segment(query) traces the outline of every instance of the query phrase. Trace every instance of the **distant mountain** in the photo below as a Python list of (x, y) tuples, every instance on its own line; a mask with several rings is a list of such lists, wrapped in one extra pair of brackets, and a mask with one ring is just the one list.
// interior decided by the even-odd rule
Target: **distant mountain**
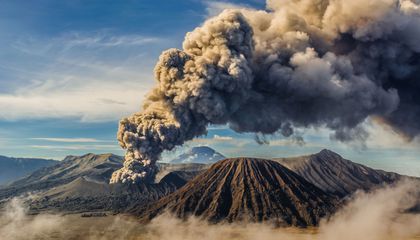
[(346, 196), (360, 189), (367, 190), (397, 181), (403, 176), (396, 173), (388, 172), (381, 170), (376, 170), (363, 165), (352, 162), (343, 158), (338, 154), (332, 151), (324, 149), (320, 152), (312, 155), (289, 158), (281, 158), (273, 159), (280, 163), (298, 174), (327, 193), (331, 193), (342, 197)]
[(8, 188), (0, 190), (0, 200), (4, 194), (15, 195), (30, 191), (38, 191), (69, 183), (78, 178), (83, 177), (90, 180), (100, 182), (108, 182), (114, 170), (122, 167), (122, 157), (111, 154), (103, 154), (99, 155), (91, 154), (87, 154), (79, 157), (75, 156), (69, 156), (59, 163), (39, 170), (34, 172), (27, 177), (14, 182)]
[[(253, 221), (273, 220), (282, 223), (303, 226), (316, 224), (320, 217), (330, 213), (334, 208), (338, 198), (344, 198), (358, 189), (369, 190), (398, 180), (406, 176), (374, 169), (346, 160), (332, 151), (324, 150), (316, 154), (292, 158), (280, 158), (275, 161), (256, 159), (229, 159), (220, 161), (212, 165), (199, 163), (158, 163), (158, 172), (155, 183), (135, 184), (109, 184), (110, 175), (122, 166), (123, 157), (111, 154), (70, 156), (59, 162), (36, 171), (0, 189), (0, 203), (9, 198), (31, 193), (28, 203), (32, 212), (47, 211), (75, 212), (106, 211), (121, 212), (125, 211), (140, 213), (142, 219), (147, 220), (161, 213), (163, 209), (169, 209), (182, 218), (191, 214), (213, 221), (237, 221), (246, 217)], [(144, 206), (152, 202), (156, 203), (148, 208)], [(411, 211), (418, 211), (420, 204)]]
[(188, 151), (171, 160), (170, 163), (176, 164), (183, 163), (196, 163), (209, 164), (214, 163), (225, 158), (222, 154), (209, 147), (205, 146), (201, 146), (197, 147), (194, 147)]
[(56, 164), (58, 161), (42, 159), (34, 158), (15, 158), (0, 156), (0, 185), (3, 185), (9, 183), (25, 176), (39, 169)]
[(226, 159), (216, 163), (175, 192), (145, 207), (137, 208), (136, 212), (143, 221), (147, 221), (168, 210), (182, 219), (192, 215), (214, 222), (252, 221), (257, 222), (266, 221), (275, 222), (280, 225), (311, 226), (316, 225), (322, 217), (331, 213), (335, 210), (338, 202), (336, 198), (327, 194), (295, 173), (275, 161), (259, 159), (243, 158)]
[(85, 177), (80, 177), (66, 184), (55, 187), (38, 193), (32, 196), (29, 202), (31, 212), (49, 211), (70, 212), (111, 211), (114, 212), (123, 212), (128, 209), (156, 200), (174, 191), (185, 184), (187, 182), (180, 176), (173, 174), (176, 176), (166, 179), (165, 177), (161, 182), (154, 184), (110, 184), (93, 181)]
[(82, 156), (71, 156), (67, 157), (62, 161), (55, 165), (38, 170), (27, 177), (10, 184), (10, 186), (0, 190), (0, 201), (12, 197), (27, 193), (32, 193), (29, 204), (32, 211), (57, 210), (67, 212), (106, 211), (123, 211), (127, 208), (131, 208), (155, 200), (172, 192), (182, 186), (199, 172), (201, 164), (188, 166), (184, 164), (179, 164), (175, 167), (170, 164), (159, 165), (159, 168), (165, 171), (165, 175), (160, 177), (159, 182), (148, 184), (116, 184), (110, 185), (109, 181), (111, 174), (122, 166), (123, 158), (119, 156), (111, 154), (103, 154), (99, 155), (91, 154), (87, 154)]

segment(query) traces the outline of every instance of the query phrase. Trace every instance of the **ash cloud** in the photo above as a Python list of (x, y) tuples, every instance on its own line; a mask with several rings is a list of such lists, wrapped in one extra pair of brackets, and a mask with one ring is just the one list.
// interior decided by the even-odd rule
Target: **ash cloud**
[(155, 164), (161, 153), (205, 133), (208, 124), (227, 124), (236, 132), (252, 132), (260, 136), (279, 133), (287, 137), (295, 135), (294, 128), (326, 127), (333, 131), (332, 138), (342, 141), (365, 140), (368, 135), (362, 124), (367, 118), (373, 117), (390, 126), (410, 140), (420, 134), (420, 82), (417, 78), (420, 74), (420, 9), (418, 1), (402, 0), (371, 0), (368, 4), (361, 0), (350, 1), (306, 0), (268, 0), (266, 11), (245, 9), (227, 10), (208, 20), (201, 26), (186, 35), (182, 50), (172, 49), (163, 52), (155, 68), (156, 87), (149, 93), (141, 111), (121, 120), (117, 136), (121, 146), (126, 150), (124, 167), (113, 175), (111, 182), (134, 182), (153, 179), (156, 169)]

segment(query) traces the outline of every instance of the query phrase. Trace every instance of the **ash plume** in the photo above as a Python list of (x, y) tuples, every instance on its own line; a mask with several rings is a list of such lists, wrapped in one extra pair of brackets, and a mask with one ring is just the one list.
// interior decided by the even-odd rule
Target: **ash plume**
[(295, 135), (294, 128), (325, 127), (333, 131), (332, 137), (340, 141), (365, 140), (368, 134), (361, 124), (369, 117), (380, 119), (410, 140), (420, 134), (420, 82), (417, 78), (420, 74), (420, 5), (418, 0), (373, 0), (368, 2), (360, 0), (267, 0), (267, 11), (247, 9), (226, 10), (186, 35), (182, 50), (172, 49), (163, 52), (155, 68), (156, 86), (147, 97), (141, 111), (121, 120), (118, 133), (119, 144), (126, 150), (124, 167), (113, 174), (111, 182), (134, 182), (153, 179), (156, 169), (155, 164), (161, 153), (205, 133), (208, 124), (227, 124), (236, 132), (252, 132), (262, 135), (280, 133), (287, 137)]

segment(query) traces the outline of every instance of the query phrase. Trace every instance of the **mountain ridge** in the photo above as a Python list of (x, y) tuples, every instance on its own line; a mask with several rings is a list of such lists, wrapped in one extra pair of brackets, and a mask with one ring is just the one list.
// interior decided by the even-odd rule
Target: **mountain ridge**
[(9, 157), (0, 155), (0, 185), (5, 185), (11, 182), (18, 180), (18, 179), (26, 176), (31, 173), (44, 167), (53, 165), (58, 163), (59, 161), (54, 160), (50, 159), (34, 158), (23, 158)]
[[(36, 171), (28, 176), (13, 183), (7, 187), (0, 189), (0, 202), (5, 199), (27, 193), (34, 193), (35, 198), (31, 200), (30, 207), (36, 211), (41, 211), (55, 209), (67, 212), (97, 210), (122, 211), (139, 209), (148, 202), (155, 201), (177, 190), (190, 182), (198, 175), (208, 170), (211, 166), (207, 164), (194, 163), (180, 164), (158, 163), (158, 172), (155, 183), (143, 184), (138, 186), (114, 185), (109, 185), (109, 178), (113, 171), (122, 166), (122, 157), (112, 154), (90, 154), (79, 156), (69, 156), (55, 166), (50, 166)], [(305, 180), (330, 195), (334, 195), (340, 198), (345, 198), (359, 189), (370, 190), (396, 181), (404, 176), (379, 170), (375, 170), (362, 165), (344, 159), (339, 155), (329, 150), (325, 150), (315, 154), (292, 158), (282, 158), (275, 160), (283, 163), (287, 167)]]
[(95, 154), (89, 153), (81, 156), (68, 156), (56, 165), (47, 167), (34, 172), (25, 178), (19, 180), (0, 190), (0, 202), (11, 197), (25, 195), (29, 193), (31, 197), (27, 202), (32, 212), (49, 211), (74, 212), (93, 211), (123, 211), (128, 208), (155, 200), (174, 191), (185, 184), (189, 180), (196, 175), (201, 168), (203, 164), (177, 164), (175, 167), (170, 164), (163, 164), (158, 167), (167, 173), (161, 176), (158, 182), (154, 183), (144, 183), (136, 185), (130, 184), (109, 184), (109, 180), (113, 172), (122, 166), (123, 158), (120, 156), (112, 154)]
[(370, 190), (374, 188), (379, 187), (385, 184), (393, 183), (401, 179), (404, 176), (399, 174), (371, 168), (364, 165), (353, 162), (342, 157), (338, 154), (328, 149), (324, 149), (317, 153), (309, 155), (286, 158), (277, 158), (273, 159), (293, 171), (300, 175), (307, 180), (326, 192), (337, 195), (340, 197), (348, 196), (358, 190)]

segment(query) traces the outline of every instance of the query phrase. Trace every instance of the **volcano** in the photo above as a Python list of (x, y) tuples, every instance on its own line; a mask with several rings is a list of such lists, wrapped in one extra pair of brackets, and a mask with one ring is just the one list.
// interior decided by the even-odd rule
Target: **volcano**
[(310, 155), (297, 157), (285, 158), (281, 158), (273, 159), (284, 166), (295, 172), (324, 191), (328, 193), (336, 195), (341, 198), (349, 196), (358, 190), (363, 190), (367, 191), (397, 182), (397, 181), (407, 177), (392, 172), (388, 172), (381, 170), (373, 169), (363, 165), (345, 159), (338, 154), (330, 150), (324, 149), (318, 153)]
[(183, 187), (171, 194), (147, 206), (136, 210), (142, 221), (148, 221), (165, 212), (169, 212), (180, 218), (185, 218), (193, 216), (213, 222), (235, 222), (239, 221), (252, 222), (271, 222), (281, 226), (316, 226), (321, 218), (332, 213), (336, 208), (338, 204), (337, 198), (324, 192), (295, 173), (277, 162), (269, 160), (248, 158), (233, 158), (220, 161), (204, 172), (197, 176)]

